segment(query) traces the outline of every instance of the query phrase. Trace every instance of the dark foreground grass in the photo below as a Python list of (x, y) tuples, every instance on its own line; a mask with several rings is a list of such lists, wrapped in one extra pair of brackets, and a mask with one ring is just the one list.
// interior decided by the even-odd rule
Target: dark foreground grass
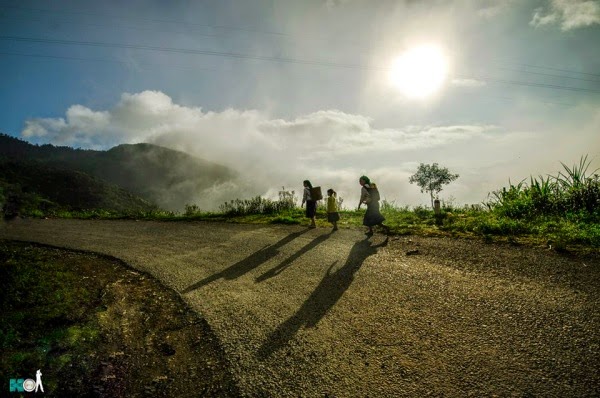
[[(75, 270), (67, 268), (62, 261), (48, 251), (40, 250), (24, 244), (16, 244), (0, 242), (0, 304), (2, 308), (0, 327), (0, 347), (2, 354), (0, 369), (3, 384), (8, 383), (9, 378), (34, 378), (37, 369), (42, 369), (44, 390), (57, 392), (59, 377), (72, 378), (74, 385), (81, 383), (82, 377), (87, 376), (83, 356), (98, 341), (99, 327), (90, 315), (95, 313), (99, 298), (99, 290), (83, 288), (79, 281), (80, 277)], [(9, 391), (6, 384), (2, 389)]]
[(77, 397), (98, 396), (115, 397), (138, 396), (183, 396), (188, 395), (190, 375), (194, 375), (194, 391), (203, 396), (231, 397), (239, 395), (224, 360), (224, 356), (206, 322), (188, 309), (175, 292), (168, 291), (151, 278), (127, 268), (117, 260), (95, 255), (15, 242), (0, 241), (0, 378), (2, 382), (2, 396), (9, 396), (9, 378), (35, 378), (37, 369), (42, 370), (43, 397)]

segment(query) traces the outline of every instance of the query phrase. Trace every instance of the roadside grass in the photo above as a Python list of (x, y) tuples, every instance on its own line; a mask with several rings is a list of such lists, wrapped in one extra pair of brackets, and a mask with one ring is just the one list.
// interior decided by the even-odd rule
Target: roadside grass
[[(391, 235), (447, 236), (483, 239), (488, 242), (499, 241), (547, 246), (559, 250), (563, 250), (586, 247), (593, 248), (600, 248), (600, 216), (581, 213), (537, 215), (530, 217), (509, 217), (500, 209), (481, 206), (444, 206), (438, 215), (431, 209), (420, 207), (401, 207), (382, 201), (381, 212), (386, 218), (385, 224), (390, 227)], [(45, 216), (63, 218), (92, 219), (125, 219), (167, 221), (198, 221), (261, 224), (309, 225), (309, 221), (304, 215), (304, 208), (292, 208), (280, 212), (258, 213), (250, 213), (240, 212), (234, 213), (196, 211), (184, 213), (161, 211), (121, 213), (95, 210), (84, 212), (63, 212)], [(365, 210), (345, 210), (340, 211), (340, 220), (337, 225), (341, 228), (361, 228)], [(323, 207), (317, 208), (316, 223), (318, 227), (330, 228), (331, 224), (327, 220), (327, 214)]]
[[(563, 170), (554, 176), (531, 177), (516, 184), (509, 181), (509, 186), (489, 193), (487, 202), (474, 205), (457, 206), (452, 203), (443, 203), (438, 214), (432, 209), (420, 206), (412, 208), (383, 200), (379, 205), (392, 234), (401, 235), (453, 236), (482, 238), (486, 241), (507, 241), (513, 243), (541, 244), (559, 250), (577, 247), (600, 248), (600, 177), (595, 170), (589, 171), (590, 162), (586, 156), (570, 168), (562, 162)], [(297, 206), (298, 200), (293, 191), (286, 191), (284, 187), (279, 193), (279, 200), (273, 200), (257, 196), (250, 199), (236, 199), (222, 204), (217, 211), (207, 212), (192, 204), (186, 206), (184, 212), (174, 212), (157, 209), (146, 211), (120, 212), (97, 209), (79, 211), (34, 209), (23, 214), (27, 216), (90, 219), (127, 219), (173, 221), (214, 221), (240, 223), (267, 224), (309, 225), (309, 221), (304, 215), (304, 209)], [(361, 228), (364, 210), (341, 209), (338, 226), (344, 228)], [(329, 227), (324, 202), (318, 202), (316, 221), (318, 227)], [(338, 198), (339, 206), (344, 201)]]

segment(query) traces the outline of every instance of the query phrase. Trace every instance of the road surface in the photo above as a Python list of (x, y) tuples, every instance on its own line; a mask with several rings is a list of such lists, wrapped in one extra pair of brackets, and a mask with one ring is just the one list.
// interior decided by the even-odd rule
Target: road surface
[(0, 238), (37, 242), (67, 248), (97, 252), (117, 257), (136, 269), (149, 273), (166, 286), (178, 292), (194, 311), (204, 317), (220, 340), (241, 391), (248, 396), (408, 397), (413, 396), (581, 396), (598, 394), (600, 353), (599, 273), (600, 263), (597, 257), (563, 256), (547, 250), (445, 238), (390, 238), (377, 234), (368, 240), (361, 230), (308, 229), (300, 226), (244, 225), (226, 223), (32, 219), (17, 219), (0, 225)]

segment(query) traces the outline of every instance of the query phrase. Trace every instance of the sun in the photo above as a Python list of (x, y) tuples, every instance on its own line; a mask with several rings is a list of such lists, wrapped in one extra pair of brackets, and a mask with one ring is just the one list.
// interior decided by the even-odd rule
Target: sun
[(390, 81), (395, 86), (406, 96), (412, 98), (425, 98), (430, 96), (440, 90), (445, 80), (448, 73), (448, 60), (440, 48), (432, 45), (421, 45), (408, 50), (395, 59), (390, 70)]

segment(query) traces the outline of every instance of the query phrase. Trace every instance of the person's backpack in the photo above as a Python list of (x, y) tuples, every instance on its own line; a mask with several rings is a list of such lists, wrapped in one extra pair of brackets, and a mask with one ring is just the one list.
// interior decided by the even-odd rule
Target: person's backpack
[(314, 187), (310, 188), (310, 192), (311, 198), (313, 201), (322, 200), (323, 198), (320, 185), (316, 187)]
[(369, 193), (370, 201), (380, 201), (380, 195), (377, 187), (376, 184), (372, 183), (373, 184), (369, 184), (369, 188), (367, 188), (367, 192)]

